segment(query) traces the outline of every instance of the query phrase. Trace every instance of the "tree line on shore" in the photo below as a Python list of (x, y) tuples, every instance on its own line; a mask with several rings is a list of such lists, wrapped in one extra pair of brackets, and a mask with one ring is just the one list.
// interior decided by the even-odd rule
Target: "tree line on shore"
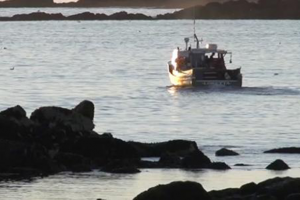
[(61, 3), (55, 3), (54, 0), (7, 0), (2, 3), (0, 1), (0, 6), (7, 7), (146, 7), (169, 8), (184, 8), (196, 5), (204, 5), (204, 4), (217, 1), (218, 2), (223, 2), (229, 0), (184, 0), (186, 1), (178, 0), (79, 0), (75, 2)]
[[(81, 13), (70, 16), (65, 16), (60, 13), (58, 14), (51, 14), (39, 12), (27, 14), (20, 14), (10, 17), (1, 17), (0, 21), (11, 21), (34, 20), (165, 20), (188, 19), (300, 19), (300, 0), (260, 0), (256, 3), (250, 2), (246, 0), (236, 0), (222, 3), (217, 2), (209, 3), (204, 6), (195, 6), (171, 13), (163, 14), (153, 17), (142, 14), (141, 13), (135, 14), (124, 12), (115, 13), (111, 15), (88, 13), (90, 12)], [(53, 0), (46, 0), (50, 2)]]

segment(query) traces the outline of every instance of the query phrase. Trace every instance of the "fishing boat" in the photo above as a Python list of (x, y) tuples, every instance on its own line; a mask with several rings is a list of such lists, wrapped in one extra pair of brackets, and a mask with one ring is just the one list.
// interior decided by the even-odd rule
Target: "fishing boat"
[(224, 59), (226, 55), (230, 55), (230, 63), (232, 63), (232, 53), (225, 50), (218, 49), (218, 46), (215, 44), (208, 44), (203, 48), (200, 47), (200, 42), (196, 34), (194, 34), (193, 38), (196, 43), (196, 45), (193, 49), (189, 41), (190, 38), (184, 38), (186, 45), (184, 51), (178, 48), (174, 50), (172, 56), (171, 61), (168, 62), (169, 76), (171, 83), (175, 86), (229, 86), (242, 87), (242, 79), (241, 68), (233, 69), (227, 69)]

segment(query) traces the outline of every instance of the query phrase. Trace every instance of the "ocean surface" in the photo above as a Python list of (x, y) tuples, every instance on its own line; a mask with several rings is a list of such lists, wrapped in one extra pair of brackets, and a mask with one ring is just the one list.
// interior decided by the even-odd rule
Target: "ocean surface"
[[(203, 38), (204, 43), (216, 43), (219, 47), (233, 52), (233, 63), (229, 65), (229, 56), (226, 57), (227, 68), (241, 67), (244, 78), (243, 88), (239, 89), (213, 88), (209, 89), (189, 88), (178, 88), (171, 86), (168, 78), (167, 63), (170, 59), (173, 49), (184, 46), (184, 37), (193, 35), (193, 22), (188, 20), (172, 21), (80, 21), (22, 22), (0, 22), (0, 93), (1, 99), (0, 110), (17, 105), (24, 107), (28, 115), (37, 108), (43, 106), (60, 106), (71, 109), (84, 99), (92, 100), (95, 105), (95, 130), (100, 133), (111, 132), (114, 136), (127, 141), (158, 142), (174, 139), (184, 139), (196, 141), (200, 149), (214, 161), (222, 161), (228, 163), (233, 169), (228, 171), (161, 169), (145, 169), (139, 174), (130, 175), (110, 174), (97, 171), (79, 174), (65, 173), (30, 181), (10, 182), (0, 183), (0, 192), (1, 200), (75, 200), (84, 199), (129, 200), (141, 192), (155, 185), (180, 180), (190, 180), (199, 182), (208, 190), (239, 186), (252, 181), (258, 182), (276, 176), (300, 176), (300, 155), (262, 154), (265, 150), (281, 147), (300, 146), (300, 25), (300, 21), (214, 20), (197, 20), (196, 31), (199, 38)], [(271, 172), (263, 169), (277, 158), (283, 159), (293, 169), (283, 172)], [(226, 158), (218, 158), (214, 156), (215, 151), (223, 147), (227, 147), (238, 152), (242, 156)], [(236, 162), (251, 165), (246, 167), (235, 167)], [(147, 10), (154, 15), (158, 10)], [(13, 12), (8, 8), (7, 13)]]

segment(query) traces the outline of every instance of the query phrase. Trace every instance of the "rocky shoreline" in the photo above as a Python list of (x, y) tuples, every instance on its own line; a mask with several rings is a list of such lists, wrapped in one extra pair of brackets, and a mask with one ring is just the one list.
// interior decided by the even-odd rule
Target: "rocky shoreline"
[[(0, 156), (2, 159), (0, 165), (0, 179), (15, 178), (27, 178), (33, 176), (45, 176), (65, 171), (82, 172), (94, 170), (99, 170), (112, 173), (138, 173), (140, 168), (197, 168), (220, 169), (231, 169), (226, 163), (213, 162), (202, 152), (199, 149), (196, 142), (184, 140), (176, 140), (158, 143), (152, 143), (128, 142), (115, 138), (109, 133), (98, 134), (93, 130), (95, 126), (93, 122), (94, 114), (94, 104), (90, 101), (85, 100), (72, 109), (51, 106), (38, 108), (28, 118), (24, 109), (19, 105), (0, 112)], [(143, 160), (144, 157), (159, 157), (160, 161), (152, 162)]]
[[(86, 100), (80, 103), (72, 109), (50, 106), (38, 108), (28, 118), (25, 110), (19, 105), (0, 112), (0, 181), (26, 179), (34, 177), (42, 177), (66, 171), (79, 172), (88, 172), (94, 170), (98, 170), (109, 173), (139, 173), (142, 168), (164, 168), (197, 169), (230, 170), (230, 166), (222, 162), (214, 162), (202, 152), (194, 141), (182, 140), (175, 140), (157, 143), (144, 143), (131, 141), (127, 142), (114, 137), (109, 133), (99, 134), (93, 130), (95, 126), (93, 122), (95, 108), (93, 102)], [(207, 193), (207, 199), (227, 199), (264, 199), (251, 197), (266, 194), (270, 196), (274, 195), (268, 188), (274, 185), (271, 184), (279, 183), (285, 187), (295, 184), (300, 187), (300, 180), (290, 178), (280, 179), (274, 179), (258, 184), (251, 183), (241, 187), (240, 189), (231, 189)], [(188, 191), (193, 188), (199, 190), (202, 186), (197, 183), (175, 183), (170, 185), (171, 189), (167, 189), (167, 193), (173, 190), (172, 187), (178, 188), (183, 187)], [(285, 170), (290, 168), (282, 160), (277, 160), (271, 164), (265, 169), (278, 170)], [(221, 149), (215, 153), (218, 156), (238, 156), (239, 154), (231, 150), (225, 149)], [(137, 197), (136, 200), (152, 199), (148, 197), (148, 193), (157, 189), (151, 189), (147, 192)], [(147, 157), (158, 157), (159, 161), (147, 161), (143, 159)], [(153, 199), (177, 199), (175, 198), (163, 198), (157, 196)], [(281, 195), (276, 199), (285, 199)], [(162, 195), (161, 191), (160, 193), (155, 195)], [(162, 186), (167, 188), (170, 186)]]

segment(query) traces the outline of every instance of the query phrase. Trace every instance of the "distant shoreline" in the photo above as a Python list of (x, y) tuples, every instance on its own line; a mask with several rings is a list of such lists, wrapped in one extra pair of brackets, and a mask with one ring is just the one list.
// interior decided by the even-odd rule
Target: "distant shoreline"
[(29, 21), (52, 20), (167, 20), (190, 19), (224, 20), (300, 20), (300, 13), (298, 9), (300, 6), (300, 1), (285, 0), (269, 1), (260, 1), (257, 3), (249, 2), (245, 0), (238, 0), (236, 1), (229, 1), (222, 3), (215, 2), (206, 4), (205, 6), (196, 6), (165, 14), (161, 14), (153, 17), (141, 13), (133, 14), (123, 11), (109, 15), (103, 14), (98, 14), (87, 12), (77, 14), (69, 16), (65, 16), (61, 13), (53, 14), (38, 12), (27, 14), (18, 14), (11, 17), (1, 17), (0, 21)]
[[(54, 13), (54, 14), (42, 12), (34, 12), (27, 14), (17, 14), (10, 17), (0, 17), (0, 22), (7, 21), (94, 21), (117, 20), (173, 20), (177, 20), (194, 19), (191, 17), (185, 16), (181, 17), (177, 16), (183, 11), (178, 11), (173, 13), (161, 14), (154, 17), (139, 13), (134, 14), (125, 12), (126, 11), (123, 11), (108, 15), (102, 13), (98, 13), (84, 12), (68, 16), (66, 16), (61, 13)], [(300, 18), (265, 18), (267, 17), (261, 18), (241, 18), (231, 17), (233, 18), (227, 17), (228, 18), (222, 17), (199, 17), (195, 19), (204, 20), (299, 20)]]

